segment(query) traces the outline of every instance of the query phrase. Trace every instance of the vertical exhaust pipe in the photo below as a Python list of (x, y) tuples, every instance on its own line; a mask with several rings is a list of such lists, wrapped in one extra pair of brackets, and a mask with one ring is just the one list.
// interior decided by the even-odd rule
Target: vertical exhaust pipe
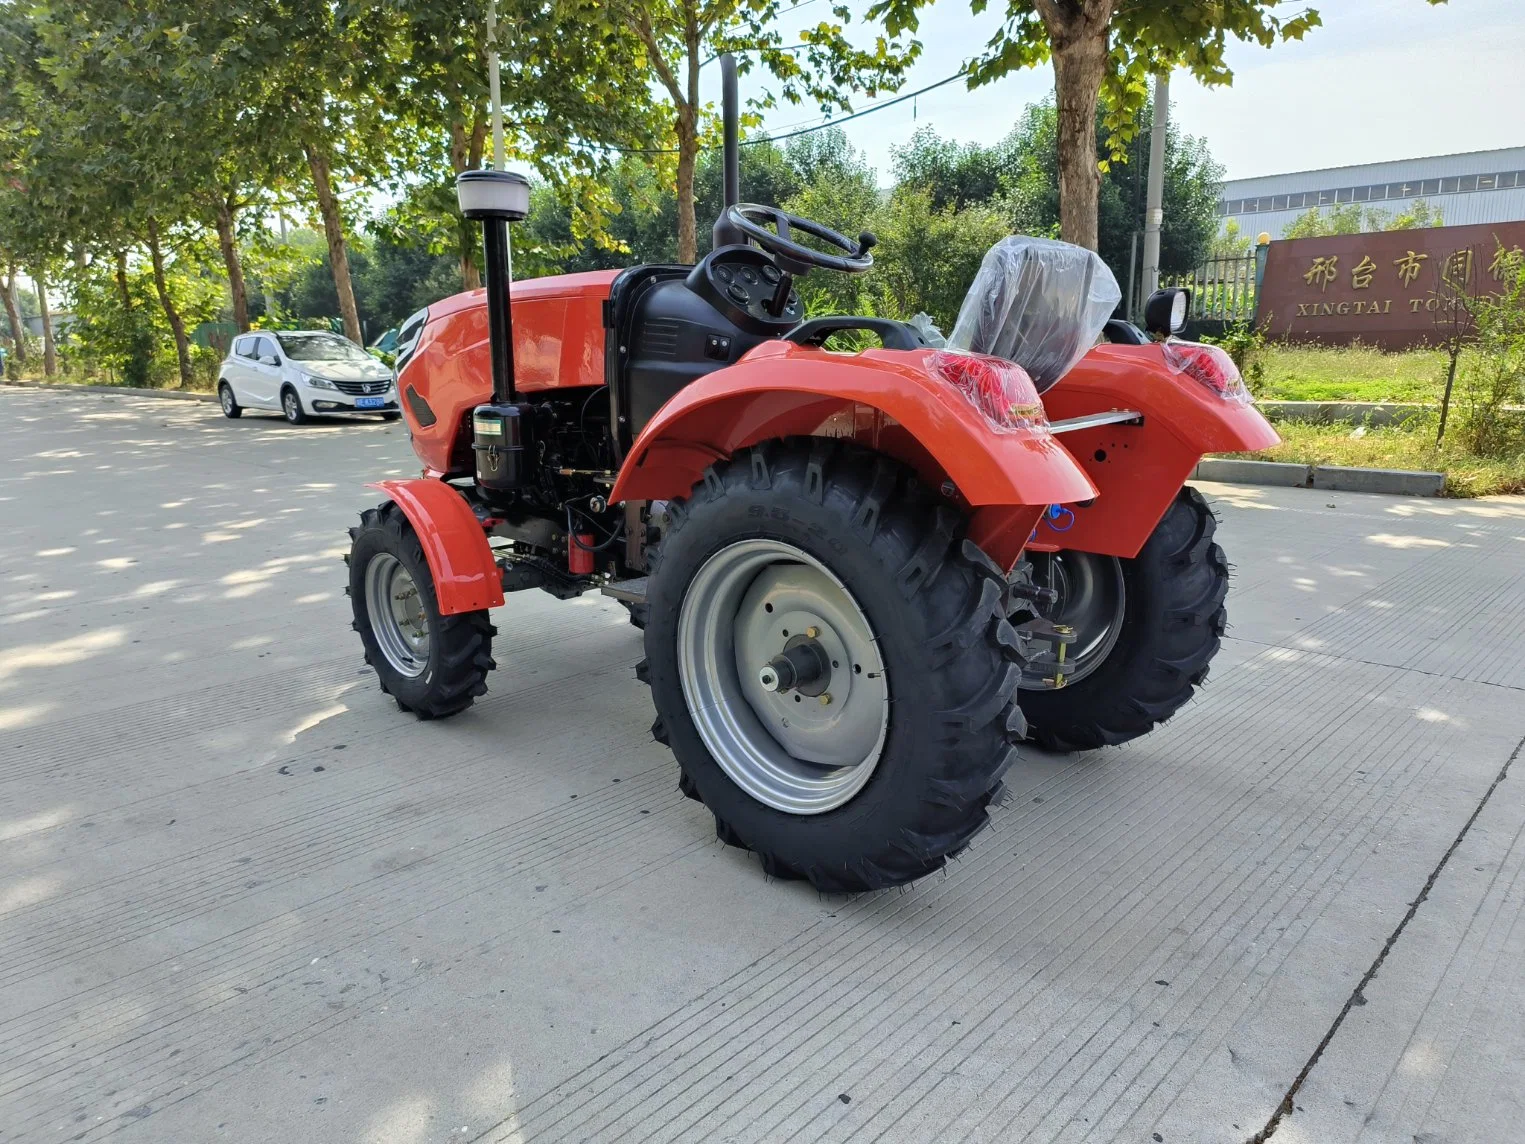
[(729, 53), (721, 55), (723, 136), (723, 200), (721, 217), (716, 220), (712, 233), (713, 247), (745, 242), (745, 236), (725, 224), (724, 210), (740, 201), (739, 149), (739, 102), (736, 58)]
[(508, 224), (526, 218), (529, 208), (529, 182), (517, 173), (494, 170), (470, 170), (457, 177), (458, 204), (465, 218), (481, 222), (483, 231), (490, 349), (494, 400), (502, 404), (516, 401), (513, 355), (512, 317), (510, 299), (511, 285), (508, 254)]
[(527, 449), (529, 430), (526, 408), (518, 405), (515, 381), (508, 239), (508, 223), (525, 219), (529, 208), (529, 183), (522, 175), (496, 170), (470, 170), (457, 176), (458, 203), (465, 218), (482, 222), (493, 402), (475, 407), (472, 418), (473, 444), (477, 484), (488, 491), (507, 492), (520, 488), (528, 478), (527, 468), (532, 455)]

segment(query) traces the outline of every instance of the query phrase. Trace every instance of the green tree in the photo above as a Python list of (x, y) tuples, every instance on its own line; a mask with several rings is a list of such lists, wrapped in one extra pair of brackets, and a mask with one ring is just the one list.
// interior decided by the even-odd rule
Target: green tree
[[(602, 178), (608, 165), (606, 154), (583, 142), (649, 148), (662, 130), (644, 67), (644, 47), (631, 30), (610, 22), (597, 0), (502, 0), (497, 6), (496, 42), (505, 72), (502, 93), (505, 159), (527, 161), (572, 207), (579, 230), (598, 229), (609, 202)], [(351, 0), (365, 13), (384, 20), (398, 14), (403, 21), (388, 47), (397, 57), (402, 104), (420, 136), (408, 196), (390, 213), (395, 235), (425, 241), (432, 253), (452, 252), (458, 260), (463, 289), (481, 285), (476, 256), (481, 232), (455, 209), (455, 176), (482, 166), (490, 145), (485, 0)]]
[(698, 252), (695, 177), (704, 127), (699, 91), (700, 71), (707, 58), (734, 51), (743, 70), (759, 63), (777, 83), (778, 91), (765, 93), (758, 106), (775, 106), (779, 98), (793, 105), (812, 99), (824, 113), (850, 108), (849, 95), (860, 91), (869, 96), (896, 88), (921, 47), (914, 40), (905, 45), (879, 35), (872, 48), (855, 48), (843, 30), (851, 15), (845, 4), (832, 7), (833, 17), (801, 31), (799, 45), (786, 44), (776, 22), (791, 7), (780, 0), (614, 0), (605, 7), (613, 24), (633, 32), (645, 47), (646, 69), (670, 102), (672, 131), (676, 146), (677, 251), (679, 262), (693, 263)]
[[(1280, 40), (1299, 39), (1321, 22), (1316, 9), (1304, 8), (1285, 18), (1279, 14), (1280, 0), (1160, 0), (1154, 3), (1128, 3), (1123, 0), (1006, 0), (1003, 24), (970, 68), (970, 87), (991, 82), (1016, 70), (1052, 61), (1059, 114), (1058, 135), (1061, 236), (1096, 250), (1099, 239), (1098, 210), (1101, 171), (1095, 161), (1097, 113), (1102, 108), (1110, 150), (1120, 155), (1139, 128), (1138, 114), (1148, 99), (1149, 78), (1182, 67), (1205, 85), (1231, 84), (1234, 75), (1224, 56), (1229, 39), (1271, 46)], [(891, 34), (917, 30), (919, 9), (931, 0), (879, 0), (869, 10), (870, 17), (883, 18)], [(989, 0), (970, 0), (975, 11), (983, 11)]]
[(926, 126), (917, 130), (904, 146), (892, 146), (893, 172), (897, 183), (927, 190), (933, 208), (940, 210), (949, 206), (961, 208), (972, 203), (988, 203), (1007, 190), (1021, 158), (1015, 150), (1016, 132), (992, 148), (973, 143), (963, 144), (939, 136), (934, 128)]
[(1396, 215), (1384, 210), (1355, 203), (1333, 205), (1327, 210), (1315, 206), (1299, 216), (1282, 232), (1285, 239), (1320, 237), (1368, 232), (1407, 230), (1443, 226), (1442, 213), (1422, 199), (1417, 199), (1405, 210)]

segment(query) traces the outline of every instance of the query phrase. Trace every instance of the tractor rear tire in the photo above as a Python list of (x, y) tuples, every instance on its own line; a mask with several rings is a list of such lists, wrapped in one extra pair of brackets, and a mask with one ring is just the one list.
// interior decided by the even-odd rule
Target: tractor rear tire
[(366, 662), (377, 672), (383, 692), (393, 696), (399, 707), (423, 719), (444, 718), (466, 709), (487, 690), (486, 675), (496, 666), (491, 654), (491, 640), (496, 633), (487, 610), (440, 616), (428, 563), (416, 535), (402, 510), (391, 501), (361, 513), (361, 526), (350, 529), (349, 586), (355, 629), (361, 636)]
[[(983, 829), (1026, 728), (1016, 697), (1023, 659), (1007, 614), (1003, 572), (963, 533), (963, 518), (920, 486), (909, 469), (883, 456), (824, 437), (763, 443), (707, 470), (687, 501), (672, 501), (668, 531), (651, 555), (645, 659), (636, 674), (651, 686), (658, 717), (652, 735), (672, 749), (680, 766), (680, 789), (712, 810), (719, 840), (757, 853), (768, 876), (806, 879), (821, 892), (873, 891), (910, 882), (941, 868)], [(747, 657), (758, 631), (771, 641), (816, 589), (826, 610), (840, 603), (845, 639), (818, 658), (812, 687), (746, 697), (753, 680), (772, 692), (762, 664)], [(818, 733), (828, 755), (850, 737), (868, 749), (847, 751), (845, 762), (805, 762), (799, 736)], [(734, 612), (732, 643), (695, 643), (695, 630), (725, 632), (727, 621), (710, 620), (724, 600)], [(829, 619), (792, 636), (828, 644), (835, 637)], [(749, 725), (751, 738), (727, 740), (717, 726)], [(720, 702), (692, 702), (688, 689), (721, 696)], [(788, 777), (769, 787), (769, 764)]]
[(1193, 488), (1182, 489), (1136, 557), (1120, 561), (1124, 594), (1122, 627), (1104, 661), (1081, 680), (1059, 689), (1023, 690), (1019, 696), (1034, 742), (1049, 750), (1069, 752), (1120, 744), (1150, 731), (1183, 708), (1206, 678), (1225, 629), (1229, 569), (1222, 550), (1214, 541), (1217, 520), (1205, 499)]

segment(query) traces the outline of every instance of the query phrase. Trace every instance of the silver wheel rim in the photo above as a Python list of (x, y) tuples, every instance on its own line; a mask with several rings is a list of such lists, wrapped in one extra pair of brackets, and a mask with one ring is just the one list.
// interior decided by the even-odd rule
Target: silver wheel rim
[(227, 414), (231, 414), (234, 404), (231, 390), (225, 384), (220, 391), (220, 398), (223, 411)]
[[(1067, 687), (1096, 672), (1114, 648), (1122, 631), (1127, 596), (1120, 561), (1117, 557), (1067, 550), (1049, 553), (1032, 552), (1027, 567), (1022, 574), (1038, 587), (1052, 588), (1060, 594), (1054, 604), (1036, 609), (1046, 620), (1073, 628), (1077, 639), (1066, 650), (1066, 661), (1075, 666), (1065, 677)], [(1036, 664), (1025, 667), (1020, 687), (1030, 690), (1051, 690), (1052, 670)]]
[[(840, 580), (820, 561), (786, 542), (759, 538), (735, 542), (710, 557), (688, 585), (679, 611), (677, 643), (679, 674), (690, 717), (710, 754), (730, 778), (750, 796), (775, 809), (797, 815), (819, 814), (844, 806), (865, 787), (881, 758), (889, 724), (889, 688), (879, 644), (867, 617)], [(771, 659), (807, 640), (822, 674), (803, 686), (772, 690), (764, 682)]]
[(294, 392), (288, 390), (283, 397), (283, 405), (286, 416), (288, 420), (295, 421), (300, 413), (300, 408), (297, 397)]
[(427, 668), (431, 645), (428, 615), (413, 577), (395, 557), (387, 553), (379, 553), (370, 559), (365, 572), (365, 595), (367, 612), (378, 646), (392, 668), (410, 678), (419, 676)]

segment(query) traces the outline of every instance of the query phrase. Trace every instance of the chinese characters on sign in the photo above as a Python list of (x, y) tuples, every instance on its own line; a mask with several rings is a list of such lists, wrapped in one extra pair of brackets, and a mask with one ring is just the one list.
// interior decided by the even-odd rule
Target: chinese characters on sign
[(1374, 232), (1272, 242), (1257, 289), (1257, 326), (1273, 338), (1341, 343), (1359, 340), (1384, 348), (1399, 349), (1435, 341), (1448, 311), (1465, 309), (1470, 296), (1500, 292), (1525, 266), (1525, 221), (1384, 232)]
[(1525, 264), (1525, 249), (1516, 244), (1512, 249), (1508, 249), (1500, 242), (1489, 268), (1490, 277), (1497, 282), (1503, 282), (1518, 275)]
[(1408, 250), (1402, 258), (1395, 259), (1394, 263), (1403, 286), (1410, 286), (1418, 275), (1423, 263), (1429, 256), (1425, 254), (1417, 254), (1412, 250)]
[(1311, 267), (1304, 276), (1304, 281), (1311, 285), (1317, 283), (1322, 293), (1336, 276), (1338, 259), (1337, 255), (1326, 258), (1322, 257), (1315, 257)]

